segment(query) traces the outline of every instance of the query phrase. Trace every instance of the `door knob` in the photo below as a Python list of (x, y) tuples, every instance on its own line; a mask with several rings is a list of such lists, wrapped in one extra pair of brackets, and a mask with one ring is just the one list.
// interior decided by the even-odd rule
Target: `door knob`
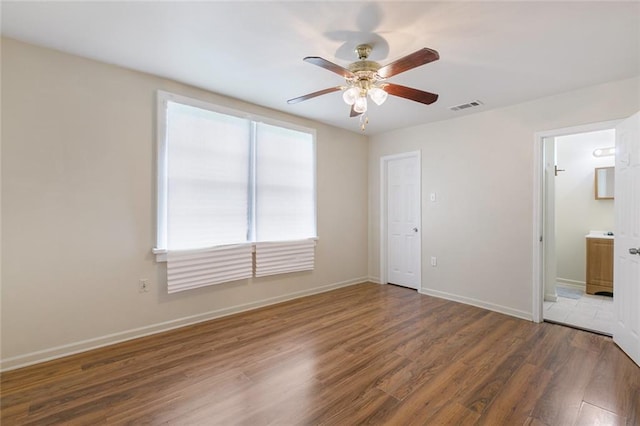
[(640, 255), (640, 248), (630, 248), (629, 251), (630, 254), (635, 255)]
[(418, 228), (416, 226), (415, 228), (414, 226), (413, 231), (417, 233), (418, 232)]

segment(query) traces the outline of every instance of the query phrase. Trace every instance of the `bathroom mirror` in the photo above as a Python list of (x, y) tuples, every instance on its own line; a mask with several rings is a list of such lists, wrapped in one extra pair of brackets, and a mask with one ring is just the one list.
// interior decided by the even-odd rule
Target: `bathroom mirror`
[(600, 168), (595, 168), (595, 200), (608, 199), (614, 199), (614, 185), (615, 167), (602, 167)]

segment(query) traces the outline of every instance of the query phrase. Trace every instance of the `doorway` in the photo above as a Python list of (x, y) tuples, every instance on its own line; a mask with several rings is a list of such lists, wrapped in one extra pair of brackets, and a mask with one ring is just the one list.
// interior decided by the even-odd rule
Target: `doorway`
[[(614, 320), (612, 289), (613, 277), (613, 239), (614, 217), (613, 199), (596, 199), (594, 182), (597, 168), (613, 166), (615, 161), (611, 148), (615, 146), (615, 127), (620, 121), (610, 121), (540, 133), (536, 135), (537, 173), (538, 190), (535, 202), (539, 211), (536, 230), (538, 276), (534, 273), (534, 286), (538, 284), (537, 292), (534, 296), (533, 316), (535, 321), (550, 321), (608, 335), (612, 335)], [(595, 291), (587, 282), (592, 282), (588, 271), (604, 269), (599, 263), (594, 268), (594, 259), (586, 254), (595, 241), (609, 243), (610, 252), (606, 253), (601, 244), (594, 245), (610, 266), (609, 272), (610, 292)]]
[(381, 210), (381, 218), (380, 277), (383, 284), (394, 284), (418, 290), (421, 286), (421, 170), (420, 151), (416, 151), (381, 157)]
[[(543, 315), (546, 320), (612, 336), (614, 322), (613, 307), (613, 250), (615, 218), (613, 189), (609, 194), (597, 195), (595, 182), (599, 171), (613, 170), (615, 163), (615, 129), (601, 130), (549, 138), (547, 145), (554, 145), (552, 149), (555, 154), (554, 173), (550, 180), (554, 187), (552, 195), (555, 201), (546, 205), (556, 207), (548, 216), (554, 215), (555, 235), (555, 274), (545, 279), (545, 295)], [(614, 181), (612, 175), (609, 180), (612, 187)]]

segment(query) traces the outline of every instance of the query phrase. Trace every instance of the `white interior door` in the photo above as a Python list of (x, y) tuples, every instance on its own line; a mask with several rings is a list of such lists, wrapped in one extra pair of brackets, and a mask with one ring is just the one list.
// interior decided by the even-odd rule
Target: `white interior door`
[(387, 282), (412, 288), (418, 289), (421, 281), (421, 250), (420, 207), (421, 196), (420, 183), (420, 160), (419, 153), (405, 157), (390, 159), (386, 162), (387, 168)]
[(640, 112), (636, 114), (619, 124), (616, 128), (615, 204), (616, 226), (614, 248), (614, 310), (616, 319), (613, 332), (613, 340), (640, 366)]

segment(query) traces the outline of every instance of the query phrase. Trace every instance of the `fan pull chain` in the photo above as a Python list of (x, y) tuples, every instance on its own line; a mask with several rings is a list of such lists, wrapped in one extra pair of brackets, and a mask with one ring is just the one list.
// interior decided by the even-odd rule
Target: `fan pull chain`
[(364, 114), (360, 116), (360, 125), (361, 131), (365, 131), (366, 126), (369, 122), (368, 116), (365, 114)]

